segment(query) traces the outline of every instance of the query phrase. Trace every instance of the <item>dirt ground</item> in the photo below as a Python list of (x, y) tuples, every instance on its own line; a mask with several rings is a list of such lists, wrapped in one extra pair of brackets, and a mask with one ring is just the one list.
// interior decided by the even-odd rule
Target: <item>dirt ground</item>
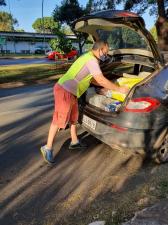
[(70, 142), (68, 129), (60, 132), (54, 146), (54, 153), (56, 156), (56, 162), (54, 166), (48, 166), (43, 160), (40, 154), (39, 149), (41, 145), (46, 139), (52, 114), (53, 107), (52, 102), (52, 86), (42, 86), (28, 87), (9, 90), (1, 92), (1, 96), (0, 103), (1, 107), (0, 114), (0, 225), (87, 225), (96, 220), (106, 220), (108, 225), (117, 225), (133, 216), (134, 212), (147, 206), (149, 206), (163, 198), (168, 198), (168, 175), (167, 177), (168, 164), (156, 165), (150, 162), (143, 162), (142, 158), (138, 155), (133, 155), (129, 152), (125, 153), (114, 150), (96, 140), (96, 139), (79, 128), (79, 135), (89, 146), (87, 150), (83, 151), (70, 151), (68, 148)]
[(68, 130), (64, 132), (61, 130), (60, 135), (59, 143), (56, 148), (61, 149), (56, 158), (56, 164), (52, 167), (45, 164), (38, 154), (34, 156), (30, 154), (27, 161), (15, 165), (11, 165), (10, 169), (5, 167), (1, 174), (0, 181), (1, 225), (84, 225), (96, 220), (106, 220), (109, 225), (117, 225), (131, 217), (135, 211), (156, 202), (161, 198), (167, 197), (168, 191), (167, 164), (159, 166), (148, 162), (142, 163), (142, 157), (128, 153), (125, 154), (111, 149), (105, 145), (98, 142), (96, 139), (82, 131), (83, 140), (89, 144), (89, 148), (84, 151), (68, 151), (69, 140), (64, 141), (66, 138)]

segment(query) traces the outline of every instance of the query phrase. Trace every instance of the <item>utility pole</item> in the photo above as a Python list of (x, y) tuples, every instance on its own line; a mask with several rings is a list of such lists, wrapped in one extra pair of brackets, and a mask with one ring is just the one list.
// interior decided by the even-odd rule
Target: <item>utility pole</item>
[(42, 0), (42, 23), (43, 37), (43, 48), (46, 53), (45, 42), (45, 35), (44, 22), (44, 17), (43, 13), (44, 5), (44, 0)]

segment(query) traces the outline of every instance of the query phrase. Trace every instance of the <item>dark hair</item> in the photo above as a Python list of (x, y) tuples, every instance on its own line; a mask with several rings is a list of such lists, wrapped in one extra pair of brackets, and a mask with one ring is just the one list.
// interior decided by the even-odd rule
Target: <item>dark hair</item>
[(92, 49), (92, 50), (96, 50), (101, 49), (105, 46), (109, 46), (108, 42), (107, 41), (99, 40), (100, 41), (96, 41), (93, 46)]

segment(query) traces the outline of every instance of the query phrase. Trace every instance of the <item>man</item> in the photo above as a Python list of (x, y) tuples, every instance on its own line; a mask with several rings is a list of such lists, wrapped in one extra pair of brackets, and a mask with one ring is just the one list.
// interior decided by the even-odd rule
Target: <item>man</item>
[(71, 139), (71, 143), (68, 149), (79, 149), (84, 147), (78, 139), (76, 130), (76, 126), (78, 119), (78, 104), (77, 100), (88, 88), (92, 80), (99, 85), (105, 88), (118, 91), (122, 93), (127, 93), (128, 89), (125, 87), (120, 87), (110, 81), (104, 77), (100, 68), (99, 63), (100, 60), (104, 61), (108, 53), (109, 49), (108, 43), (103, 41), (97, 41), (93, 46), (92, 50), (85, 54), (81, 56), (75, 61), (67, 72), (61, 77), (57, 83), (54, 88), (55, 108), (54, 114), (53, 115), (53, 119), (49, 131), (47, 143), (46, 145), (41, 147), (41, 152), (43, 156), (45, 161), (49, 163), (54, 163), (52, 149), (54, 137), (55, 137), (60, 128), (65, 128), (68, 122), (70, 125)]

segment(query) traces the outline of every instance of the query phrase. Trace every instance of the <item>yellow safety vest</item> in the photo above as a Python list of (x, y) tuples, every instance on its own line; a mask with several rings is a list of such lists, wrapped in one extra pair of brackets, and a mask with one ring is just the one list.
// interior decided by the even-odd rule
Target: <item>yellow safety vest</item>
[(66, 73), (59, 79), (58, 84), (62, 85), (65, 82), (69, 80), (75, 80), (77, 83), (77, 91), (76, 95), (78, 99), (86, 90), (87, 90), (90, 85), (90, 82), (92, 78), (92, 76), (93, 75), (89, 74), (81, 80), (77, 80), (76, 77), (77, 75), (83, 67), (89, 60), (94, 59), (96, 58), (90, 50), (89, 52), (81, 56), (74, 62)]

